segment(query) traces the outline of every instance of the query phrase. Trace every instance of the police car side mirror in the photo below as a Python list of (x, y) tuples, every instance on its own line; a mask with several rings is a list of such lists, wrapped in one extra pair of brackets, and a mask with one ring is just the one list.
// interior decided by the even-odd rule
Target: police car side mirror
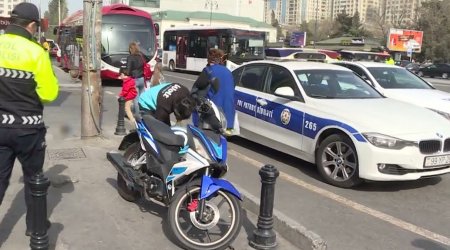
[(294, 91), (291, 87), (279, 87), (274, 91), (274, 95), (277, 96), (285, 98), (291, 100), (299, 101), (301, 99), (297, 97), (296, 98)]

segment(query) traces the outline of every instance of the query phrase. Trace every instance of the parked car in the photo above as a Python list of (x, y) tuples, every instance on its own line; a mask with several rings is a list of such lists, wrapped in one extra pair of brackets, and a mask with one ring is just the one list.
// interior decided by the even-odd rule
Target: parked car
[(405, 67), (409, 64), (412, 63), (408, 60), (403, 60), (399, 61), (396, 61), (395, 64), (396, 66)]
[(59, 45), (51, 39), (47, 39), (47, 41), (49, 44), (49, 53), (51, 57), (58, 57), (59, 54), (59, 58), (61, 56), (60, 53), (61, 53)]
[(417, 74), (422, 77), (427, 77), (425, 76), (432, 77), (441, 77), (445, 79), (448, 79), (450, 75), (450, 64), (442, 63), (440, 64), (434, 64), (423, 67), (418, 70)]
[(289, 154), (315, 164), (326, 182), (339, 187), (352, 187), (361, 183), (364, 179), (381, 181), (412, 180), (449, 173), (450, 169), (450, 126), (446, 119), (432, 111), (390, 98), (386, 98), (365, 81), (348, 69), (337, 65), (311, 62), (303, 62), (253, 61), (240, 66), (233, 71), (236, 86), (235, 100), (240, 126), (240, 136)]
[(404, 68), (396, 66), (370, 62), (339, 62), (335, 64), (349, 68), (360, 76), (365, 80), (369, 81), (373, 86), (385, 96), (430, 109), (440, 114), (450, 121), (450, 93), (445, 92), (434, 88), (431, 84), (419, 77), (411, 73)]
[(411, 72), (415, 74), (417, 74), (421, 66), (420, 64), (416, 63), (411, 63), (407, 65), (406, 64), (405, 69), (406, 69)]

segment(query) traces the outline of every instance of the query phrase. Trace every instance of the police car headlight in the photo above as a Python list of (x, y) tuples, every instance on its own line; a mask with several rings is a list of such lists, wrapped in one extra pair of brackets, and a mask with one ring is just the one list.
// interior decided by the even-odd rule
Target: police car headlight
[(415, 142), (409, 141), (404, 140), (389, 136), (377, 133), (363, 133), (363, 136), (373, 145), (377, 147), (389, 149), (401, 149), (407, 146), (415, 146), (416, 144)]
[(431, 110), (441, 115), (448, 120), (450, 120), (450, 114), (445, 112), (429, 108), (431, 109), (429, 110)]

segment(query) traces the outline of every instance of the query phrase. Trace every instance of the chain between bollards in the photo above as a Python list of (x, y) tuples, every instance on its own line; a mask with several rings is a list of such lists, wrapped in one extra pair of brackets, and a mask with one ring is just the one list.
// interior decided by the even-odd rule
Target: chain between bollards
[(124, 97), (119, 97), (118, 100), (119, 104), (118, 117), (116, 129), (114, 134), (117, 135), (126, 135), (125, 120), (125, 101)]
[(276, 234), (273, 228), (273, 214), (274, 202), (275, 186), (276, 180), (279, 175), (279, 171), (275, 167), (271, 165), (265, 165), (260, 169), (259, 174), (261, 178), (261, 182), (262, 184), (261, 188), (260, 209), (260, 213), (258, 217), (257, 228), (253, 233), (253, 239), (249, 243), (250, 246), (254, 248), (263, 250), (268, 249), (275, 249), (277, 245), (276, 238)]
[(32, 225), (32, 231), (30, 241), (30, 246), (32, 250), (47, 250), (49, 247), (49, 240), (47, 232), (48, 228), (47, 209), (47, 192), (50, 182), (48, 178), (47, 179), (41, 171), (32, 177), (29, 182), (30, 186), (31, 198), (31, 205), (29, 213), (31, 213)]

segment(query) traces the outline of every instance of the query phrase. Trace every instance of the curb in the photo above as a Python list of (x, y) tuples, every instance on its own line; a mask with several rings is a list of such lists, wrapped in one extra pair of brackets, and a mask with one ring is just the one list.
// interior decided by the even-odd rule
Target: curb
[[(276, 209), (273, 209), (273, 227), (277, 233), (287, 240), (292, 244), (300, 249), (305, 250), (326, 250), (327, 246), (326, 242), (320, 236), (313, 232), (308, 230), (303, 226)], [(235, 186), (240, 192), (242, 196), (243, 204), (243, 208), (253, 213), (254, 214), (259, 215), (260, 206), (259, 199), (248, 192), (244, 189), (239, 186), (234, 184)]]

